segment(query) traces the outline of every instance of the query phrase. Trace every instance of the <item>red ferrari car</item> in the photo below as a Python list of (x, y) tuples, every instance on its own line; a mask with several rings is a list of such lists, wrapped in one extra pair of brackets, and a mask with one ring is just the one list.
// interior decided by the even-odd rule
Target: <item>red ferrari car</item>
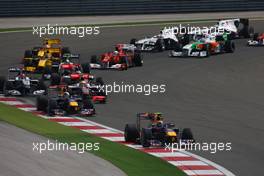
[(115, 48), (116, 50), (113, 52), (109, 52), (102, 54), (100, 58), (99, 59), (95, 56), (93, 56), (91, 57), (90, 68), (95, 69), (110, 69), (125, 70), (130, 67), (142, 66), (143, 64), (142, 57), (140, 52), (134, 45), (130, 44), (117, 44)]

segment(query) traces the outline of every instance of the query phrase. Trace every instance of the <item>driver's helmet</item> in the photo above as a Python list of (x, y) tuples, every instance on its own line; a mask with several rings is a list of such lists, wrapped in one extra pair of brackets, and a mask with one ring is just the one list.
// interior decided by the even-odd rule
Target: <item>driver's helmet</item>
[(203, 35), (195, 35), (194, 38), (196, 40), (202, 40), (203, 39)]
[(156, 125), (157, 127), (161, 128), (163, 125), (163, 121), (158, 121)]
[(69, 98), (70, 97), (70, 93), (67, 91), (66, 92), (65, 91), (63, 95), (65, 98)]
[(119, 52), (118, 51), (114, 51), (113, 54), (114, 56), (118, 55)]

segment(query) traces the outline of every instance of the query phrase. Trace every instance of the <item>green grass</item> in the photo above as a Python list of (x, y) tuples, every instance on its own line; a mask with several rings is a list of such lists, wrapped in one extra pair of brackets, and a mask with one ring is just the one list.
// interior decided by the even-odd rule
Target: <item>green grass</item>
[(122, 170), (129, 176), (144, 176), (148, 175), (155, 176), (185, 176), (185, 174), (172, 165), (160, 159), (120, 144), (105, 140), (73, 128), (58, 124), (58, 123), (47, 120), (34, 115), (28, 112), (23, 111), (11, 106), (0, 103), (0, 120), (4, 121), (11, 124), (29, 131), (33, 132), (51, 139), (57, 140), (61, 142), (65, 142), (69, 143), (73, 142), (77, 143), (82, 142), (86, 143), (91, 142), (93, 143), (98, 142), (100, 143), (100, 151), (93, 151), (92, 153), (112, 163), (116, 166)]

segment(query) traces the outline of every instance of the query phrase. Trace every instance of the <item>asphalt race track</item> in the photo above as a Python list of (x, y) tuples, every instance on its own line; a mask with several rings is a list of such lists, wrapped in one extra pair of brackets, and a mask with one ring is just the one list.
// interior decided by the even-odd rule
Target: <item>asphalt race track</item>
[[(191, 58), (185, 59), (168, 57), (168, 52), (158, 53), (148, 53), (144, 54), (144, 66), (141, 68), (133, 68), (126, 71), (94, 71), (95, 75), (103, 77), (106, 83), (112, 84), (114, 81), (118, 83), (124, 82), (128, 84), (166, 84), (166, 92), (163, 94), (152, 94), (148, 96), (141, 94), (127, 94), (129, 93), (110, 94), (108, 103), (104, 105), (96, 105), (98, 115), (90, 119), (98, 122), (119, 129), (123, 130), (124, 125), (128, 122), (135, 122), (135, 116), (137, 112), (146, 112), (153, 111), (163, 112), (166, 120), (174, 122), (180, 127), (191, 127), (197, 140), (201, 142), (232, 142), (232, 151), (224, 151), (213, 154), (206, 152), (194, 152), (221, 165), (239, 176), (262, 175), (263, 171), (264, 145), (264, 118), (264, 100), (263, 96), (264, 84), (264, 48), (259, 47), (253, 48), (246, 47), (246, 39), (240, 39), (235, 41), (236, 45), (236, 51), (232, 54), (217, 55), (204, 59), (199, 59)], [(81, 54), (82, 62), (89, 62), (91, 54), (99, 54), (108, 51), (112, 51), (115, 43), (127, 43), (132, 38), (143, 38), (146, 34), (150, 36), (157, 33), (161, 28), (161, 26), (140, 26), (136, 27), (102, 28), (100, 35), (80, 38), (76, 36), (63, 36), (62, 39), (65, 46), (69, 46), (73, 52)], [(0, 73), (4, 74), (9, 66), (16, 64), (21, 60), (25, 49), (41, 44), (41, 39), (29, 32), (19, 33), (0, 34), (1, 62)], [(252, 21), (251, 23), (254, 27), (256, 32), (264, 32), (264, 21)]]
[[(47, 144), (47, 139), (41, 136), (37, 135), (11, 125), (1, 122), (0, 123), (0, 136), (1, 142), (0, 146), (1, 148), (0, 152), (2, 160), (0, 167), (1, 171), (1, 176), (18, 176), (16, 175), (25, 176), (32, 175), (36, 176), (53, 175), (62, 175), (66, 176), (81, 175), (87, 175), (88, 173), (95, 176), (109, 176), (109, 174), (117, 176), (125, 176), (126, 174), (108, 162), (87, 152), (84, 154), (80, 154), (76, 151), (43, 151), (40, 153), (35, 148), (33, 151), (33, 143), (39, 143), (43, 143)], [(54, 144), (56, 141), (49, 141)]]

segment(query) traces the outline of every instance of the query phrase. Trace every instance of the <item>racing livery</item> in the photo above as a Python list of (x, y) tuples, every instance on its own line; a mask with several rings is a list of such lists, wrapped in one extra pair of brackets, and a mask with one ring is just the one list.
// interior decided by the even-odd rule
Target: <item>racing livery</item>
[[(125, 141), (128, 142), (140, 143), (143, 147), (158, 146), (165, 146), (165, 144), (172, 143), (176, 143), (180, 141), (187, 144), (190, 143), (194, 142), (193, 134), (189, 128), (180, 129), (175, 127), (175, 124), (171, 123), (163, 123), (163, 118), (161, 113), (149, 113), (145, 112), (147, 113), (138, 113), (137, 115), (137, 119), (136, 124), (127, 124), (126, 123), (124, 137), (125, 135)], [(151, 123), (146, 127), (142, 127), (142, 121), (148, 121)]]
[(226, 53), (233, 53), (235, 49), (235, 45), (233, 41), (229, 39), (228, 35), (224, 35), (214, 36), (210, 35), (204, 36), (194, 35), (193, 40), (188, 44), (182, 47), (180, 45), (170, 52), (169, 55), (171, 57), (198, 57), (200, 58), (207, 57), (213, 54)]
[(130, 44), (117, 44), (114, 52), (109, 52), (102, 54), (100, 58), (98, 60), (97, 57), (95, 55), (91, 57), (90, 65), (91, 69), (108, 69), (125, 70), (129, 68), (130, 67), (138, 67), (143, 65), (142, 57), (141, 54), (134, 45)]
[(138, 40), (134, 39), (131, 39), (130, 44), (132, 44), (136, 46), (140, 51), (156, 51), (161, 52), (165, 50), (168, 50), (173, 49), (175, 44), (179, 42), (174, 30), (176, 30), (173, 28), (165, 28), (159, 32), (161, 33), (152, 37), (147, 37), (143, 39)]
[(34, 79), (31, 76), (31, 75), (26, 72), (22, 69), (14, 67), (8, 69), (8, 78), (2, 77), (0, 79), (1, 86), (0, 91), (1, 89), (5, 96), (21, 96), (32, 95), (30, 96), (37, 95), (41, 95), (46, 93), (46, 86), (42, 80)]
[(60, 85), (58, 86), (53, 86), (49, 87), (47, 96), (38, 96), (37, 99), (37, 110), (46, 112), (48, 115), (52, 116), (57, 115), (62, 116), (67, 115), (72, 116), (70, 115), (87, 116), (91, 116), (95, 114), (95, 109), (91, 101), (88, 97), (84, 96), (82, 96), (82, 93), (79, 87), (73, 86)]

